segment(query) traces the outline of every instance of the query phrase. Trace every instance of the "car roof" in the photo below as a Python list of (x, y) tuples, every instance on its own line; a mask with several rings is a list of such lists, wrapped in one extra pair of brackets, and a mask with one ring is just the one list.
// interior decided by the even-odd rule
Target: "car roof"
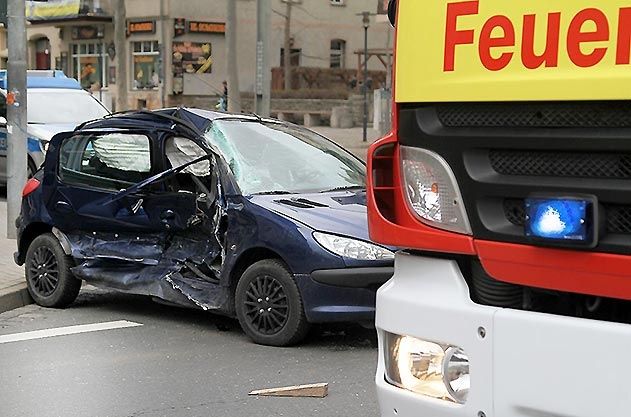
[[(62, 71), (55, 70), (53, 71), (27, 71), (27, 89), (40, 89), (51, 88), (77, 90), (82, 90), (80, 83), (75, 79), (67, 77)], [(7, 70), (0, 70), (0, 89), (7, 90)]]
[(78, 126), (76, 130), (131, 129), (139, 128), (170, 129), (174, 124), (178, 124), (196, 132), (196, 133), (201, 134), (207, 130), (213, 122), (220, 120), (232, 120), (257, 121), (275, 123), (281, 123), (272, 119), (263, 119), (256, 115), (252, 114), (229, 113), (193, 108), (180, 107), (176, 108), (169, 108), (152, 111), (145, 110), (117, 113), (98, 120), (90, 121)]

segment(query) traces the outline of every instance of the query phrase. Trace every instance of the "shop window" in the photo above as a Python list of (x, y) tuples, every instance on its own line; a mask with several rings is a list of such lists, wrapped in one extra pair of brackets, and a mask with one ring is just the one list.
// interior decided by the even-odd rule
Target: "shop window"
[(89, 89), (96, 90), (107, 86), (107, 78), (105, 72), (106, 55), (104, 53), (103, 45), (99, 43), (84, 43), (80, 44), (75, 44), (71, 45), (72, 59), (72, 76), (76, 78), (84, 89)]
[(136, 90), (141, 89), (157, 89), (160, 83), (159, 70), (160, 53), (159, 44), (157, 41), (132, 42), (132, 66), (133, 72), (132, 89)]
[(330, 45), (330, 68), (345, 68), (346, 54), (346, 41), (339, 39), (332, 39)]

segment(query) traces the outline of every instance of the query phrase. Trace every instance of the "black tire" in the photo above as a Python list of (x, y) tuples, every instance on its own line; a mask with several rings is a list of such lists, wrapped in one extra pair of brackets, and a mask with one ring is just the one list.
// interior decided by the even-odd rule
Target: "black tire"
[(81, 287), (81, 280), (76, 279), (71, 273), (70, 268), (73, 264), (72, 259), (64, 253), (63, 249), (54, 235), (48, 233), (39, 236), (34, 239), (27, 250), (25, 262), (25, 274), (29, 293), (37, 304), (44, 307), (59, 308), (64, 308), (74, 302), (78, 295)]
[(307, 334), (310, 326), (307, 321), (301, 296), (298, 287), (291, 274), (283, 263), (277, 260), (270, 259), (257, 262), (246, 269), (239, 281), (236, 289), (235, 300), (237, 316), (244, 332), (257, 344), (273, 346), (288, 346), (296, 344), (303, 340)]

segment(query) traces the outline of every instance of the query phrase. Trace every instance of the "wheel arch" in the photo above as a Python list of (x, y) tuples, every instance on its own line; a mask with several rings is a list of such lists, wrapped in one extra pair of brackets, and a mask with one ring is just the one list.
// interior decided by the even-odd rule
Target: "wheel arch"
[(34, 239), (43, 234), (53, 232), (53, 228), (51, 225), (41, 222), (35, 222), (28, 225), (21, 234), (18, 249), (18, 255), (16, 260), (19, 265), (23, 265), (25, 261), (27, 251)]
[[(282, 262), (289, 272), (293, 274), (287, 263), (279, 253), (271, 249), (263, 247), (254, 247), (246, 250), (239, 255), (230, 273), (230, 288), (232, 300), (234, 300), (237, 284), (239, 279), (248, 267), (259, 261), (270, 259), (274, 259)], [(234, 302), (232, 308), (234, 309)]]

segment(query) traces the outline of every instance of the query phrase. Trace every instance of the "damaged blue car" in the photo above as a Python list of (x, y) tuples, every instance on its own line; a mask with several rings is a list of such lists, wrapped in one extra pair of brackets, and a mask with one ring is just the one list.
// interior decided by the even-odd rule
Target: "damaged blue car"
[(193, 109), (181, 108), (118, 114), (81, 125), (74, 131), (56, 135), (51, 141), (44, 165), (25, 186), (21, 214), (16, 223), (19, 233), (16, 263), (24, 266), (29, 293), (41, 306), (63, 308), (73, 303), (83, 282), (124, 292), (151, 296), (172, 304), (196, 308), (237, 318), (246, 334), (257, 343), (276, 346), (288, 346), (302, 341), (312, 323), (373, 321), (376, 289), (392, 276), (394, 255), (391, 249), (371, 243), (368, 238), (365, 187), (365, 164), (329, 140), (301, 127), (251, 115), (236, 115)]

